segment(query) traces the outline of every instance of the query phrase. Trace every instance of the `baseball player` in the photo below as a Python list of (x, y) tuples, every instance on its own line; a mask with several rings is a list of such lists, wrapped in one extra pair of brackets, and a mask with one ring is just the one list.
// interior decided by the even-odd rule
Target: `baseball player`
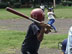
[(69, 30), (68, 36), (67, 47), (66, 45), (66, 50), (65, 54), (72, 54), (72, 25)]
[(53, 11), (52, 12), (52, 8), (48, 8), (48, 14), (47, 12), (49, 22), (48, 20), (48, 22), (49, 26), (50, 24), (51, 26), (54, 30), (56, 32), (57, 32), (56, 28), (53, 24), (55, 21), (55, 17), (56, 17)]
[(61, 51), (62, 49), (62, 53), (60, 54), (65, 54), (67, 43), (67, 39), (64, 39), (61, 44), (62, 44)]
[(68, 39), (65, 39), (62, 43), (62, 54), (72, 54), (72, 26), (71, 26), (68, 33)]
[(43, 11), (44, 12), (45, 7), (42, 3), (40, 7)]
[(52, 7), (50, 8), (52, 12), (54, 12), (54, 8)]
[(39, 8), (35, 9), (34, 8), (31, 12), (31, 17), (41, 22), (42, 22), (41, 25), (41, 26), (38, 24), (34, 22), (31, 24), (30, 25), (28, 29), (27, 33), (25, 37), (25, 39), (22, 44), (22, 49), (21, 47), (22, 54), (38, 54), (38, 50), (40, 46), (40, 44), (43, 39), (44, 34), (45, 32), (48, 33), (50, 33), (48, 32), (50, 31), (46, 32), (45, 29), (47, 25), (43, 24), (42, 20), (43, 22), (44, 20), (44, 16), (43, 11)]

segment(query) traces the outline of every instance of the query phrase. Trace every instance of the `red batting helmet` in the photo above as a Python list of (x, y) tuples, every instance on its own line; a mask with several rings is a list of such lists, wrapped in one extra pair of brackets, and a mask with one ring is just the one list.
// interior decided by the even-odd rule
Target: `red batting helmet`
[(44, 19), (44, 14), (42, 10), (43, 9), (37, 8), (35, 10), (34, 8), (31, 12), (31, 17), (39, 21), (43, 21)]

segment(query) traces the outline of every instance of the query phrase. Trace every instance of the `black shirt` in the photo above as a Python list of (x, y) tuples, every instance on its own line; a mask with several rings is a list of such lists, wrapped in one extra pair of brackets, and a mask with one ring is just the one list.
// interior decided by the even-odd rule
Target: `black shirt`
[(35, 23), (32, 23), (29, 27), (28, 32), (27, 30), (27, 34), (23, 43), (23, 49), (26, 51), (37, 52), (39, 48), (40, 44), (40, 42), (37, 38), (37, 33), (40, 32), (41, 29), (42, 28)]

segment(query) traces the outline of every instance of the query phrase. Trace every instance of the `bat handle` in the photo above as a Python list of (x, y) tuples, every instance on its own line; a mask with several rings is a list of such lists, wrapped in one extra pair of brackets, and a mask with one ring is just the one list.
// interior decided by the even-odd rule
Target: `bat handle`
[(51, 32), (51, 26), (48, 24), (46, 24), (42, 22), (41, 21), (40, 26), (44, 28), (44, 33), (49, 34), (47, 33)]
[(47, 34), (52, 31), (50, 30), (52, 29), (50, 25), (48, 23), (45, 29), (45, 34)]
[(42, 23), (34, 19), (29, 17), (29, 21), (30, 20), (39, 24)]

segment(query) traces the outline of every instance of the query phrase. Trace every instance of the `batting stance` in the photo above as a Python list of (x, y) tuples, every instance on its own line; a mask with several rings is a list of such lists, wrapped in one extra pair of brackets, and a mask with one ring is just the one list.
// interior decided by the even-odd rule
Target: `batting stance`
[(69, 30), (68, 37), (67, 45), (65, 54), (72, 54), (72, 25)]
[[(49, 31), (47, 32), (45, 31), (45, 27), (48, 26), (43, 23), (41, 23), (41, 25), (38, 24), (34, 22), (31, 24), (30, 25), (28, 29), (25, 39), (22, 44), (22, 49), (21, 47), (22, 54), (38, 54), (38, 50), (40, 46), (40, 44), (43, 39), (44, 33), (49, 33)], [(44, 21), (44, 15), (42, 9), (38, 8), (33, 10), (32, 9), (31, 16), (32, 18), (41, 22)]]

